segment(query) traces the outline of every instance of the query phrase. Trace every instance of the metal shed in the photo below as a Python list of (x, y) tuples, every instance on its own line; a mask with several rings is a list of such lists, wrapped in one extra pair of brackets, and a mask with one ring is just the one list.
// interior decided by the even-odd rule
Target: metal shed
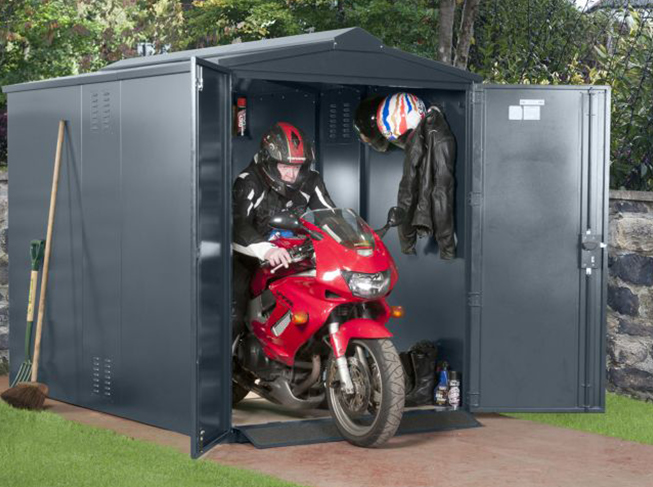
[[(234, 437), (231, 415), (230, 287), (231, 273), (230, 190), (233, 176), (251, 160), (263, 131), (278, 119), (298, 125), (316, 140), (318, 168), (338, 206), (353, 208), (376, 227), (396, 201), (404, 152), (375, 153), (359, 143), (350, 124), (357, 103), (371, 93), (391, 93), (405, 89), (442, 108), (457, 140), (455, 225), (458, 246), (455, 260), (441, 260), (433, 240), (421, 239), (416, 256), (401, 255), (395, 232), (385, 240), (399, 267), (400, 280), (389, 300), (407, 307), (406, 318), (391, 328), (399, 351), (421, 339), (436, 340), (454, 370), (462, 371), (462, 404), (467, 411), (604, 411), (605, 321), (607, 261), (602, 243), (607, 237), (610, 89), (593, 86), (484, 85), (480, 76), (388, 47), (360, 27), (119, 61), (93, 74), (8, 86), (10, 199), (9, 203), (12, 377), (22, 359), (29, 262), (28, 243), (44, 233), (58, 119), (68, 120), (56, 221), (40, 378), (49, 385), (53, 398), (190, 435), (193, 456)], [(249, 137), (231, 137), (232, 98), (238, 93), (248, 96)]]

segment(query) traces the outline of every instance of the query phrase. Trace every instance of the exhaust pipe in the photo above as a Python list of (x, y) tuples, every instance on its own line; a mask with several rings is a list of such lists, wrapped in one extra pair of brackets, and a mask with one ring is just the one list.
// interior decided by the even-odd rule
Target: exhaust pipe
[(299, 384), (294, 388), (293, 393), (296, 396), (300, 396), (305, 392), (319, 380), (321, 361), (319, 355), (314, 355), (312, 358), (312, 369), (310, 375), (303, 382)]

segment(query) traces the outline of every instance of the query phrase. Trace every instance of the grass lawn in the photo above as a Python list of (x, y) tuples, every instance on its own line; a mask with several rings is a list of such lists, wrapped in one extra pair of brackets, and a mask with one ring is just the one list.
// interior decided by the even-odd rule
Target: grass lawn
[(31, 412), (14, 409), (0, 400), (0, 485), (16, 487), (134, 486), (179, 487), (213, 487), (222, 486), (291, 487), (296, 485), (254, 472), (219, 465), (209, 461), (195, 461), (173, 449), (131, 439), (113, 432), (75, 423), (49, 412)]
[(504, 414), (507, 416), (524, 419), (546, 424), (600, 434), (646, 444), (653, 445), (653, 403), (638, 400), (611, 393), (606, 393), (606, 412), (602, 414), (589, 413), (585, 414), (580, 413), (518, 413)]

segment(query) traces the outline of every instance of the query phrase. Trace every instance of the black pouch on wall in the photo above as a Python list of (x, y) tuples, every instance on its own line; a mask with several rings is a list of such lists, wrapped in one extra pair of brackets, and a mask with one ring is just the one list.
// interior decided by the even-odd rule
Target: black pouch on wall
[(412, 346), (408, 352), (401, 352), (400, 357), (405, 373), (405, 388), (406, 392), (405, 405), (409, 407), (431, 404), (433, 403), (433, 393), (435, 385), (435, 376), (437, 352), (436, 346), (431, 341), (421, 341)]

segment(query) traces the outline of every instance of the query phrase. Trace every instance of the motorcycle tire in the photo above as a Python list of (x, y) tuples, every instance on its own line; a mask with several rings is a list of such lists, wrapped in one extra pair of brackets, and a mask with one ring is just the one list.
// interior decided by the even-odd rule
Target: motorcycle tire
[(234, 406), (244, 399), (249, 393), (249, 390), (238, 383), (232, 380), (232, 406)]
[[(346, 397), (355, 398), (358, 391), (352, 396), (346, 396), (340, 389), (339, 385), (332, 387), (327, 386), (327, 398), (329, 409), (339, 431), (346, 440), (357, 446), (374, 448), (382, 445), (395, 435), (403, 415), (405, 396), (405, 382), (403, 368), (397, 351), (389, 339), (354, 339), (349, 344), (346, 355), (350, 364), (350, 372), (360, 376), (360, 371), (353, 370), (352, 357), (357, 356), (356, 347), (364, 349), (368, 366), (371, 392), (364, 407), (365, 411), (361, 411), (351, 414), (347, 410)], [(327, 368), (338, 378), (334, 355), (330, 355)], [(377, 405), (371, 406), (377, 410), (372, 414), (368, 414), (372, 399), (372, 393), (381, 398)], [(352, 377), (353, 382), (361, 383), (360, 379)], [(357, 359), (353, 364), (361, 362)], [(372, 372), (375, 368), (379, 373)]]

